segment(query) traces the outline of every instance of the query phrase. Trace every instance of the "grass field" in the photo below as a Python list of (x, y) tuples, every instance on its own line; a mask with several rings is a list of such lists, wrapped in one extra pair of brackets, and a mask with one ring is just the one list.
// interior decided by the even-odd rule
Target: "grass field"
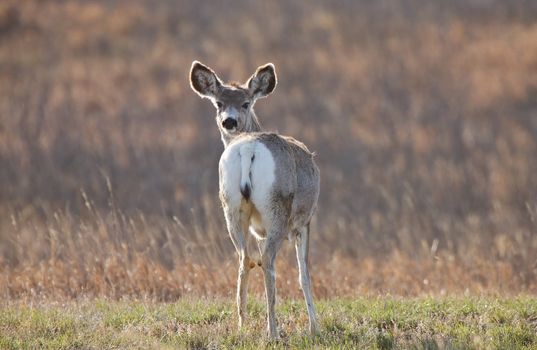
[(234, 304), (228, 299), (182, 299), (173, 303), (156, 303), (144, 301), (110, 301), (103, 299), (61, 303), (33, 303), (12, 302), (2, 306), (0, 317), (0, 349), (32, 348), (47, 349), (94, 348), (197, 348), (258, 348), (267, 346), (271, 348), (366, 348), (381, 349), (404, 348), (427, 349), (537, 349), (537, 297), (522, 296), (508, 299), (467, 297), (402, 299), (387, 296), (350, 299), (319, 300), (317, 304), (322, 332), (314, 340), (308, 335), (305, 307), (301, 301), (284, 301), (277, 307), (281, 337), (280, 341), (269, 343), (265, 336), (265, 306), (258, 298), (249, 303), (249, 316), (246, 329), (237, 331)]

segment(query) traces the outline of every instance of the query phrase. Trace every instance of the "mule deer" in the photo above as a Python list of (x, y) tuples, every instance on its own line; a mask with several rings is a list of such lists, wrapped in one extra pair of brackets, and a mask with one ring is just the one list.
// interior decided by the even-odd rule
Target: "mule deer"
[[(194, 60), (190, 73), (191, 88), (202, 97), (210, 99), (217, 110), (216, 120), (225, 149), (219, 161), (219, 183), (220, 195), (229, 234), (239, 256), (237, 299), (239, 328), (245, 324), (247, 286), (250, 269), (258, 265), (263, 269), (265, 285), (269, 337), (273, 339), (278, 337), (275, 313), (275, 257), (284, 239), (294, 240), (299, 270), (299, 281), (306, 301), (310, 331), (315, 335), (317, 324), (310, 285), (310, 278), (308, 269), (309, 229), (311, 219), (317, 204), (320, 186), (320, 172), (313, 159), (313, 155), (304, 144), (292, 138), (274, 133), (263, 132), (253, 109), (256, 100), (268, 96), (274, 89), (277, 83), (274, 65), (269, 63), (258, 68), (245, 84), (224, 84), (210, 68)], [(254, 262), (248, 254), (248, 231), (256, 238), (261, 257), (260, 261)]]

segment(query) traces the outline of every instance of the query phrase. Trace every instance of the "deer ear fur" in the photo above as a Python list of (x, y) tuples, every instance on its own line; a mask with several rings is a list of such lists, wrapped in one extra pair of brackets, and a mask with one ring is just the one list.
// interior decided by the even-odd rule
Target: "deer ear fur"
[(210, 98), (214, 98), (220, 90), (223, 84), (213, 70), (208, 67), (197, 61), (193, 61), (190, 72), (190, 84), (192, 89), (202, 97)]
[(247, 85), (250, 93), (252, 97), (256, 99), (264, 97), (270, 94), (274, 89), (277, 83), (277, 81), (274, 64), (268, 62), (266, 65), (260, 66), (248, 81)]

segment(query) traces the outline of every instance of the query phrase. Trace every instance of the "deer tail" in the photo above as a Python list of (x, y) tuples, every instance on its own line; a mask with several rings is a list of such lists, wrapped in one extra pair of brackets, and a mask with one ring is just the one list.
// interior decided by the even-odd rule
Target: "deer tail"
[(255, 142), (248, 142), (240, 147), (241, 170), (240, 189), (241, 193), (246, 200), (249, 200), (251, 193), (252, 188), (251, 181), (250, 173), (251, 165), (254, 159)]

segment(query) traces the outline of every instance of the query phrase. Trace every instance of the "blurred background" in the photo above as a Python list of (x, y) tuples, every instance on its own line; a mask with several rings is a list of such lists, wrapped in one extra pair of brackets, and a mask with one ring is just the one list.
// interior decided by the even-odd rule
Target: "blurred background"
[[(223, 148), (210, 102), (201, 99), (189, 88), (188, 71), (194, 58), (212, 67), (223, 80), (245, 81), (261, 63), (274, 62), (280, 82), (272, 96), (258, 102), (255, 109), (265, 129), (296, 137), (316, 153), (322, 176), (320, 203), (312, 230), (311, 257), (315, 294), (321, 297), (387, 292), (404, 295), (428, 293), (516, 293), (537, 291), (537, 2), (529, 0), (377, 1), (252, 2), (248, 1), (71, 1), (3, 0), (0, 9), (0, 293), (8, 298), (47, 296), (147, 296), (167, 300), (191, 293), (232, 295), (236, 276), (236, 257), (226, 231), (218, 196), (218, 160)], [(291, 244), (281, 252), (279, 286), (282, 295), (300, 296)], [(260, 280), (251, 287), (262, 294)]]

